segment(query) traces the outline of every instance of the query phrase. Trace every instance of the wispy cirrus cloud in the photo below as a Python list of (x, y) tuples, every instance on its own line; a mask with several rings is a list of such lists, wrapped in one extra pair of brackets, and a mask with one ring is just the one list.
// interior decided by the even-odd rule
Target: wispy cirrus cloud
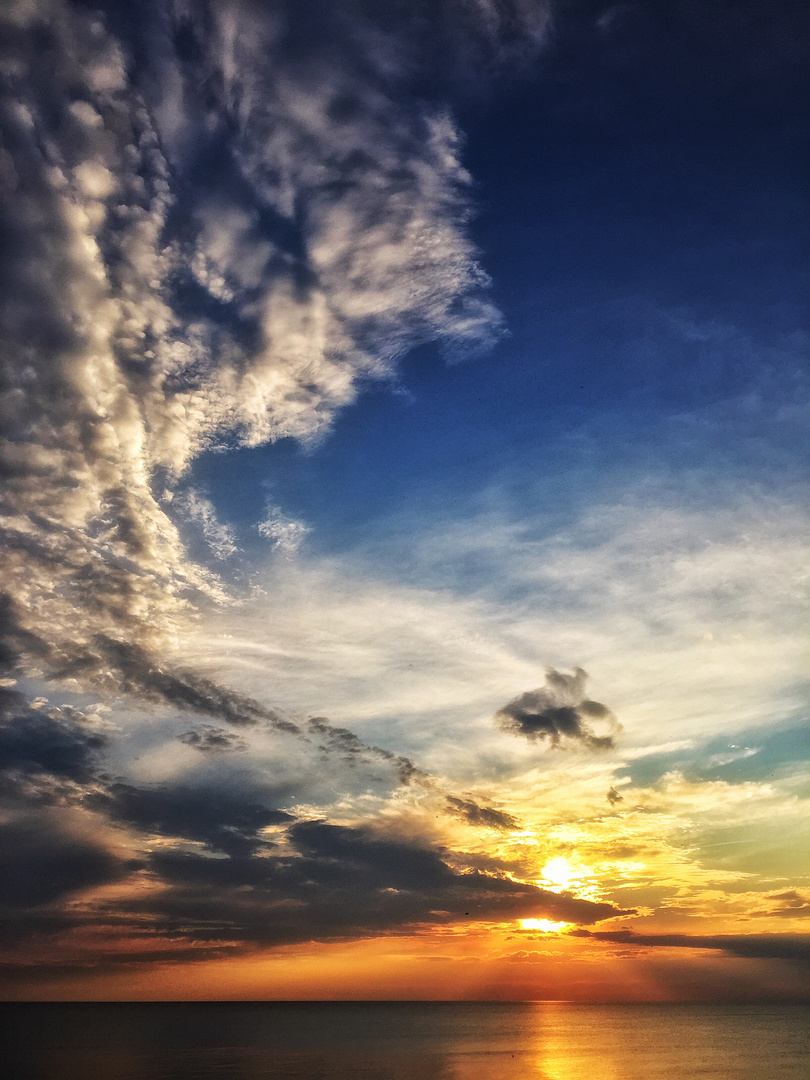
[(309, 531), (309, 527), (303, 522), (290, 518), (278, 506), (268, 505), (262, 521), (256, 526), (261, 535), (269, 541), (275, 549), (287, 554), (295, 552), (299, 547)]

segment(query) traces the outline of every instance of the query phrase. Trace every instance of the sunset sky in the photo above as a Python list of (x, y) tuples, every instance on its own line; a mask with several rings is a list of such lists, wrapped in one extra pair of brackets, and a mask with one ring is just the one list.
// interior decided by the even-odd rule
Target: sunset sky
[(799, 0), (6, 0), (0, 13), (0, 307), (3, 501), (0, 576), (0, 997), (46, 999), (334, 998), (652, 1000), (810, 1000), (810, 728), (808, 724), (808, 469), (810, 8)]

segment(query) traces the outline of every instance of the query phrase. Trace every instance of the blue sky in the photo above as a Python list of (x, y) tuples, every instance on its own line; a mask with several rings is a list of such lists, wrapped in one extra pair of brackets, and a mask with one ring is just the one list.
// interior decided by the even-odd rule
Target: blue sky
[(745, 49), (729, 57), (729, 43), (717, 37), (696, 44), (693, 37), (669, 46), (665, 63), (655, 51), (661, 21), (647, 11), (630, 9), (601, 30), (592, 26), (551, 46), (534, 70), (471, 100), (459, 95), (465, 162), (474, 179), (475, 216), (470, 226), (509, 332), (490, 355), (448, 368), (429, 344), (403, 360), (393, 385), (372, 387), (337, 417), (328, 438), (312, 449), (289, 440), (249, 451), (205, 457), (196, 466), (200, 482), (214, 486), (218, 503), (237, 524), (265, 491), (317, 526), (314, 542), (325, 545), (350, 543), (397, 507), (413, 499), (415, 518), (499, 482), (516, 488), (574, 471), (587, 473), (586, 487), (610, 483), (615, 470), (700, 469), (755, 485), (797, 468), (794, 431), (772, 430), (772, 411), (805, 392), (807, 266), (801, 251), (806, 212), (800, 135), (803, 107), (796, 92), (797, 73), (778, 61), (757, 80)]

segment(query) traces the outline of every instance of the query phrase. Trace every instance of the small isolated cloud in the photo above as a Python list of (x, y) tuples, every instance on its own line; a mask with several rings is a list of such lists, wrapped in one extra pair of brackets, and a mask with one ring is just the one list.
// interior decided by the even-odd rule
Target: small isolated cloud
[(268, 505), (265, 518), (257, 525), (257, 529), (266, 539), (270, 540), (274, 548), (286, 554), (290, 554), (296, 551), (309, 531), (309, 527), (303, 522), (287, 517), (279, 507), (272, 505)]
[[(616, 719), (608, 707), (585, 697), (586, 672), (579, 667), (569, 674), (548, 668), (545, 686), (524, 693), (500, 709), (496, 716), (503, 729), (511, 733), (523, 736), (532, 741), (547, 741), (552, 748), (577, 745), (592, 750), (612, 749), (615, 744), (612, 732), (619, 728)], [(608, 733), (600, 734), (595, 730), (595, 726)]]

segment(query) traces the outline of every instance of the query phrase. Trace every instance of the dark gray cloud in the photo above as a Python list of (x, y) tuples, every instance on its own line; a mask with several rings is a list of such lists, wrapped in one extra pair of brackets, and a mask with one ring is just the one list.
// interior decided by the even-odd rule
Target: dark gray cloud
[(615, 745), (613, 734), (596, 734), (593, 729), (594, 721), (609, 731), (615, 731), (618, 725), (610, 709), (606, 706), (585, 697), (586, 672), (578, 667), (570, 674), (548, 668), (544, 687), (523, 693), (499, 710), (496, 716), (501, 726), (508, 732), (521, 735), (533, 741), (547, 741), (552, 748), (577, 745), (592, 750), (612, 749)]
[(260, 833), (266, 827), (292, 821), (291, 815), (268, 805), (236, 786), (192, 786), (186, 782), (141, 787), (121, 782), (114, 782), (103, 791), (89, 793), (85, 799), (85, 805), (106, 815), (113, 821), (133, 827), (139, 831), (203, 843), (214, 851), (246, 856), (257, 851), (265, 845)]
[(165, 934), (177, 933), (179, 928), (195, 939), (210, 940), (216, 935), (257, 945), (358, 936), (420, 924), (442, 924), (467, 920), (545, 917), (587, 924), (625, 914), (610, 903), (597, 903), (551, 892), (495, 874), (455, 869), (440, 850), (418, 843), (385, 836), (367, 828), (339, 826), (322, 821), (295, 822), (287, 831), (288, 854), (256, 858), (213, 859), (166, 849), (153, 852), (149, 863), (169, 889), (145, 901), (143, 911), (150, 912)]
[(178, 736), (179, 741), (202, 753), (222, 753), (247, 750), (247, 743), (239, 736), (233, 732), (220, 728), (203, 725), (201, 727), (187, 731)]
[(85, 783), (94, 776), (100, 753), (107, 744), (106, 736), (88, 725), (86, 717), (76, 710), (33, 708), (24, 694), (0, 687), (0, 773), (46, 773), (56, 777)]
[[(449, 853), (426, 844), (385, 835), (367, 827), (338, 826), (324, 821), (296, 821), (245, 801), (242, 806), (219, 804), (207, 793), (212, 810), (204, 823), (200, 806), (206, 801), (201, 795), (115, 788), (110, 796), (118, 802), (116, 819), (167, 835), (194, 836), (226, 858), (160, 845), (142, 859), (123, 862), (89, 841), (69, 837), (43, 818), (19, 823), (8, 832), (8, 877), (0, 901), (13, 909), (14, 921), (0, 938), (7, 949), (24, 942), (53, 943), (54, 957), (66, 935), (91, 929), (94, 935), (126, 935), (133, 943), (128, 949), (116, 946), (116, 957), (87, 945), (82, 965), (101, 970), (141, 963), (201, 960), (225, 951), (248, 952), (261, 947), (315, 940), (353, 939), (369, 933), (397, 932), (407, 927), (542, 916), (587, 924), (633, 912), (537, 888), (493, 871), (460, 869), (451, 863)], [(76, 909), (57, 906), (61, 898), (81, 889), (119, 879), (128, 872), (145, 872), (158, 889), (142, 889)], [(279, 824), (275, 846), (261, 841), (258, 835), (266, 823)], [(148, 951), (137, 944), (145, 934), (151, 942)]]
[(308, 727), (311, 734), (319, 739), (318, 748), (324, 752), (339, 755), (350, 767), (360, 762), (367, 763), (382, 762), (392, 767), (400, 783), (407, 784), (416, 779), (425, 779), (426, 775), (407, 756), (399, 755), (380, 747), (367, 744), (347, 729), (333, 726), (325, 717), (316, 717), (308, 719)]
[(24, 625), (26, 616), (21, 606), (6, 594), (0, 597), (0, 657), (5, 659), (4, 671), (14, 671), (27, 663), (34, 662), (46, 668), (49, 676), (58, 680), (70, 679), (86, 680), (95, 686), (207, 716), (235, 726), (253, 726), (261, 723), (288, 734), (301, 734), (298, 726), (255, 700), (190, 671), (179, 669), (162, 661), (152, 652), (139, 644), (99, 633), (86, 642), (68, 640), (50, 641), (42, 631), (35, 632)]
[(764, 911), (751, 912), (752, 915), (762, 917), (803, 918), (810, 916), (810, 893), (797, 890), (788, 890), (779, 893), (769, 894), (764, 898), (773, 906)]
[[(96, 638), (98, 656), (112, 667), (121, 689), (128, 693), (169, 704), (187, 711), (209, 716), (237, 726), (249, 726), (263, 722), (278, 730), (292, 734), (299, 734), (299, 728), (292, 722), (282, 718), (273, 710), (248, 697), (192, 672), (175, 670), (160, 664), (158, 660), (137, 645), (107, 638), (101, 635)], [(83, 661), (79, 660), (69, 671), (79, 673)], [(95, 663), (95, 657), (91, 655), (87, 662)]]
[(482, 806), (474, 801), (469, 799), (449, 795), (446, 800), (446, 805), (450, 812), (462, 818), (472, 825), (504, 831), (517, 830), (521, 828), (520, 822), (512, 815), (490, 807)]
[(606, 797), (611, 806), (615, 806), (622, 802), (624, 797), (622, 795), (614, 786), (611, 786), (608, 791)]
[(129, 866), (95, 840), (66, 830), (57, 816), (53, 812), (18, 815), (0, 824), (0, 906), (10, 915), (9, 909), (30, 908), (58, 900), (83, 889), (119, 880), (129, 872)]
[(638, 934), (631, 930), (611, 931), (591, 931), (579, 929), (571, 932), (575, 935), (618, 944), (648, 947), (686, 948), (719, 950), (735, 956), (756, 959), (783, 959), (810, 965), (810, 934), (717, 934), (713, 935), (671, 934)]

